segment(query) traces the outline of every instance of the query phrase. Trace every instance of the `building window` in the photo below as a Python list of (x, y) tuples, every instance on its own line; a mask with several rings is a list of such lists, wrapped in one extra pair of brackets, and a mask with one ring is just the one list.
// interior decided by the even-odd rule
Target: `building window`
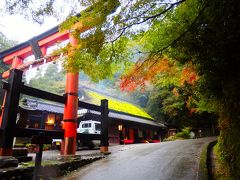
[(138, 137), (141, 138), (143, 137), (143, 132), (144, 131), (140, 130), (138, 132)]
[(150, 131), (150, 138), (153, 138), (154, 136), (154, 132), (152, 131)]
[(39, 128), (39, 124), (38, 123), (34, 123), (33, 126), (35, 128)]
[(58, 114), (55, 115), (55, 120), (54, 129), (57, 130), (61, 130), (62, 128), (62, 115)]
[(51, 125), (53, 125), (55, 122), (55, 114), (48, 114), (48, 115), (47, 119), (46, 124)]
[(34, 122), (30, 124), (30, 128), (39, 128), (39, 123), (38, 122)]

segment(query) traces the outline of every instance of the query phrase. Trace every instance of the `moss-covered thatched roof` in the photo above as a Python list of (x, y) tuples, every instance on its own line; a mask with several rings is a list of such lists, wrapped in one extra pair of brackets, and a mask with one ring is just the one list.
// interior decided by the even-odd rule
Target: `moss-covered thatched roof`
[(88, 97), (90, 97), (91, 104), (92, 103), (98, 105), (100, 105), (100, 100), (103, 99), (107, 99), (108, 101), (109, 109), (113, 110), (130, 114), (147, 118), (153, 120), (153, 118), (141, 108), (135, 105), (125, 101), (119, 100), (115, 98), (100, 94), (96, 92), (87, 90), (89, 91), (85, 91)]

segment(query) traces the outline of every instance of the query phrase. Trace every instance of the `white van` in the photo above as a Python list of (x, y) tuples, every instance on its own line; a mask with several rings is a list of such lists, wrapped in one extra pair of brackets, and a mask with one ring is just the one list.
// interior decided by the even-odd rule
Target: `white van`
[(98, 121), (90, 120), (86, 120), (88, 121), (81, 121), (77, 130), (77, 133), (92, 134), (100, 134), (101, 132), (101, 123)]
[[(85, 121), (81, 121), (78, 128), (77, 129), (77, 133), (86, 134), (101, 134), (101, 122), (92, 120), (87, 120)], [(95, 147), (100, 146), (100, 140), (88, 140), (81, 139), (77, 141), (78, 147), (87, 147), (91, 149), (93, 149)]]
[[(92, 120), (87, 120), (85, 121), (81, 121), (78, 128), (77, 129), (77, 133), (90, 134), (101, 134), (101, 122)], [(100, 140), (77, 140), (77, 146), (79, 147), (83, 147), (87, 146), (88, 148), (92, 149), (97, 146), (100, 146)], [(60, 149), (61, 141), (61, 139), (53, 139), (52, 144), (58, 148), (56, 149)]]

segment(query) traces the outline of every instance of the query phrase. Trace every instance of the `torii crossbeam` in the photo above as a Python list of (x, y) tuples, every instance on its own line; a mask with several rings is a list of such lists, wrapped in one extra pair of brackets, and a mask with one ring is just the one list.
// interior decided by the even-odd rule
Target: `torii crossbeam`
[[(36, 60), (41, 58), (45, 58), (48, 48), (68, 39), (69, 39), (69, 32), (65, 31), (66, 32), (59, 32), (59, 26), (57, 26), (53, 28), (29, 40), (11, 48), (4, 51), (0, 53), (0, 60), (1, 58), (5, 64), (11, 65), (11, 68), (15, 68), (19, 69), (23, 64), (23, 60), (32, 55), (36, 56), (35, 57), (35, 61), (37, 64)], [(2, 78), (7, 78), (9, 75), (9, 71), (7, 71), (2, 74)], [(31, 64), (26, 64), (23, 69), (28, 67)], [(51, 57), (49, 56), (45, 59), (47, 60)]]

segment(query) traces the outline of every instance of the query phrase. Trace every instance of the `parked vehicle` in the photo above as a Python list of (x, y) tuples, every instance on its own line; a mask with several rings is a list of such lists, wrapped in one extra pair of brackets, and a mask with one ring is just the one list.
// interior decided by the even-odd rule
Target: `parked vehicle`
[[(101, 132), (101, 123), (98, 121), (90, 120), (86, 120), (88, 121), (81, 121), (77, 130), (77, 133), (88, 134), (100, 134)], [(100, 146), (100, 140), (87, 140), (81, 139), (77, 141), (78, 145), (78, 147), (86, 147), (86, 146), (90, 148), (91, 149), (92, 149), (96, 146)]]
[[(85, 120), (87, 121), (82, 121), (79, 123), (79, 127), (77, 129), (77, 133), (88, 134), (101, 134), (101, 122), (92, 120)], [(100, 145), (100, 140), (96, 140), (80, 139), (81, 140), (77, 140), (77, 146), (80, 147), (88, 147), (89, 149), (93, 149), (95, 147)], [(52, 144), (58, 148), (56, 149), (60, 149), (61, 139), (53, 139), (53, 140)]]
[(77, 133), (92, 134), (100, 134), (101, 132), (101, 123), (98, 121), (90, 120), (86, 120), (88, 121), (81, 121), (77, 130)]

